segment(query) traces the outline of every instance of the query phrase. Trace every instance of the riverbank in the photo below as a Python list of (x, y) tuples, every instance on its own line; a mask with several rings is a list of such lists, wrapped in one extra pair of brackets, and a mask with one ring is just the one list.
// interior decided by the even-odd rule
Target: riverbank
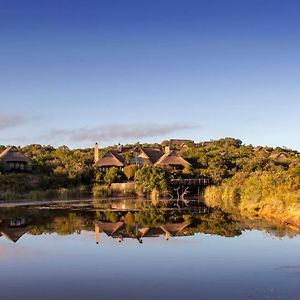
[[(0, 208), (11, 208), (25, 206), (30, 206), (57, 205), (73, 205), (71, 206), (88, 205), (92, 204), (96, 201), (97, 201), (101, 200), (97, 198), (84, 198), (82, 199), (64, 199), (66, 200), (59, 199), (55, 199), (41, 200), (37, 201), (25, 199), (21, 199), (17, 201), (16, 200), (12, 201), (6, 201), (4, 200), (0, 201)], [(104, 202), (107, 201), (117, 201), (124, 200), (124, 197), (105, 197), (100, 199)], [(126, 200), (131, 201), (135, 200), (139, 200), (140, 198), (131, 197), (131, 198), (126, 197)]]
[(294, 172), (289, 171), (273, 172), (257, 172), (249, 174), (243, 173), (239, 173), (230, 179), (225, 181), (219, 186), (212, 186), (207, 188), (204, 196), (206, 204), (211, 207), (218, 207), (226, 211), (237, 211), (242, 215), (252, 217), (258, 216), (263, 218), (275, 220), (283, 224), (288, 224), (300, 228), (300, 179), (298, 171), (294, 170)]
[(135, 196), (140, 194), (134, 182), (124, 183), (114, 183), (110, 185), (106, 184), (83, 185), (58, 187), (54, 186), (43, 186), (40, 182), (40, 176), (29, 174), (8, 174), (6, 175), (1, 175), (0, 188), (0, 201), (14, 201), (31, 200), (36, 201), (48, 199), (57, 199), (64, 200), (73, 198), (102, 197), (131, 196)]
[(70, 187), (68, 188), (64, 187), (53, 189), (44, 189), (46, 190), (38, 189), (31, 190), (25, 189), (16, 189), (12, 186), (8, 187), (4, 190), (0, 191), (0, 201), (19, 201), (28, 200), (39, 201), (47, 199), (48, 200), (54, 199), (65, 200), (73, 198), (77, 198), (81, 199), (85, 198), (122, 197), (149, 197), (157, 199), (161, 197), (169, 196), (169, 190), (161, 191), (154, 189), (150, 192), (143, 191), (139, 185), (135, 182), (126, 182), (124, 183), (100, 184), (95, 184), (91, 186), (87, 186), (81, 185), (77, 187)]

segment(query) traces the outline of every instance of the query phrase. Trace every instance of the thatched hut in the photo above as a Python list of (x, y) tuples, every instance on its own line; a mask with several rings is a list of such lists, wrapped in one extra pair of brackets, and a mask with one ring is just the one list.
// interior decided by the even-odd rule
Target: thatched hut
[(2, 171), (11, 172), (17, 171), (18, 172), (22, 171), (20, 172), (30, 171), (32, 166), (31, 165), (31, 160), (22, 153), (17, 147), (13, 146), (6, 148), (0, 155), (0, 169), (2, 169)]
[(139, 155), (135, 158), (133, 163), (138, 165), (140, 167), (147, 165), (152, 165), (156, 163), (164, 154), (160, 149), (150, 148), (141, 148), (140, 151)]
[(101, 171), (105, 171), (110, 168), (113, 167), (120, 169), (123, 169), (126, 163), (125, 164), (125, 159), (123, 155), (116, 150), (110, 150), (104, 154), (102, 158), (95, 162), (95, 166)]
[[(162, 150), (154, 148), (130, 148), (130, 150), (120, 147), (116, 150), (111, 150), (107, 152), (99, 159), (99, 147), (96, 143), (95, 148), (94, 160), (95, 158), (95, 166), (101, 171), (105, 171), (112, 167), (123, 169), (127, 165), (136, 165), (140, 168), (144, 166), (151, 165), (156, 165), (170, 169), (179, 171), (191, 165), (191, 164), (174, 151), (171, 151), (169, 147), (166, 147), (164, 153)], [(131, 152), (134, 157), (127, 164), (124, 155), (125, 154)]]
[(178, 170), (182, 170), (186, 167), (188, 167), (192, 165), (186, 160), (168, 147), (166, 147), (166, 149), (165, 154), (154, 164), (156, 165), (169, 168), (169, 169)]

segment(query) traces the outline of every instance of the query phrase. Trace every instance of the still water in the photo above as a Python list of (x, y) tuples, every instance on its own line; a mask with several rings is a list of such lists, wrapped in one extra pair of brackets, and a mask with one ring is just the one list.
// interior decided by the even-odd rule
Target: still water
[(300, 239), (296, 231), (259, 220), (244, 220), (194, 204), (189, 207), (183, 207), (167, 204), (155, 206), (143, 202), (116, 200), (93, 203), (71, 203), (63, 205), (45, 205), (10, 208), (0, 207), (0, 299), (170, 299), (300, 299)]

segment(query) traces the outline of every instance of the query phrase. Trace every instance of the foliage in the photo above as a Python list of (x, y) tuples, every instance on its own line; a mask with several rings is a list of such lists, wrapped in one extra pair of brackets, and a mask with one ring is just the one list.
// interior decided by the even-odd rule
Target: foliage
[(135, 215), (133, 213), (129, 212), (124, 216), (124, 223), (131, 226), (135, 225), (136, 221), (135, 220)]
[(151, 206), (146, 207), (142, 210), (135, 214), (135, 220), (139, 223), (145, 226), (154, 227), (165, 223), (166, 221), (166, 217), (163, 211), (155, 206), (151, 205)]
[(121, 182), (123, 178), (124, 174), (122, 171), (114, 167), (112, 167), (106, 171), (106, 173), (104, 177), (104, 182), (108, 184), (116, 183), (117, 182)]
[(136, 182), (141, 186), (142, 190), (148, 193), (155, 189), (159, 191), (163, 191), (167, 189), (168, 187), (169, 182), (170, 178), (170, 175), (166, 169), (157, 166), (151, 165), (149, 166), (144, 166), (143, 168), (136, 172), (135, 177)]
[[(55, 148), (49, 145), (45, 146), (34, 144), (21, 148), (23, 153), (32, 159), (33, 171), (29, 174), (0, 174), (0, 197), (5, 198), (24, 197), (31, 193), (32, 198), (38, 198), (42, 192), (51, 191), (57, 195), (66, 195), (59, 191), (73, 190), (80, 186), (84, 186), (91, 189), (92, 186), (107, 183), (120, 182), (126, 179), (130, 180), (134, 178), (142, 191), (149, 194), (154, 188), (160, 192), (168, 189), (170, 174), (164, 169), (154, 166), (145, 167), (140, 170), (135, 166), (125, 166), (124, 171), (125, 175), (120, 171), (113, 168), (106, 173), (100, 171), (94, 167), (93, 152), (92, 148), (82, 149), (70, 149), (66, 146)], [(212, 183), (218, 186), (232, 178), (247, 176), (254, 173), (265, 172), (281, 173), (286, 171), (291, 172), (300, 167), (300, 154), (296, 151), (284, 148), (256, 147), (245, 145), (238, 139), (225, 138), (219, 140), (195, 144), (191, 143), (188, 147), (183, 148), (176, 145), (171, 145), (179, 154), (192, 163), (192, 167), (186, 167), (182, 172), (171, 174), (175, 178), (197, 178), (203, 176), (210, 179)], [(231, 187), (227, 183), (226, 188), (222, 194), (227, 195), (226, 199), (233, 197), (234, 201), (230, 200), (226, 202), (227, 207), (235, 206), (235, 201), (239, 196), (239, 186)], [(136, 147), (148, 147), (161, 148), (163, 145), (153, 144), (136, 144), (123, 147), (131, 150), (125, 154), (126, 161), (130, 162), (135, 153)], [(101, 154), (113, 147), (108, 147), (100, 150)], [(220, 190), (216, 188), (215, 193), (219, 194)], [(211, 195), (214, 188), (210, 188)], [(218, 197), (213, 196), (212, 201)], [(5, 148), (0, 145), (1, 150)]]
[(232, 178), (226, 181), (221, 185), (217, 187), (208, 187), (205, 192), (205, 199), (207, 204), (211, 206), (218, 207), (229, 210), (235, 209), (244, 214), (271, 216), (289, 222), (299, 223), (300, 217), (300, 179), (299, 168), (294, 168), (284, 171), (259, 171), (252, 173), (238, 173)]
[(129, 197), (136, 196), (136, 190), (132, 187), (127, 188), (123, 189), (115, 187), (115, 185), (99, 184), (97, 184), (92, 187), (92, 193), (93, 197), (98, 198), (102, 197), (121, 196), (127, 196)]
[(231, 138), (226, 138), (215, 141), (209, 142), (199, 146), (191, 147), (182, 151), (181, 153), (184, 157), (193, 161), (195, 176), (205, 176), (210, 178), (214, 184), (218, 184), (240, 172), (244, 172), (249, 173), (259, 171), (280, 171), (287, 170), (293, 165), (300, 165), (300, 157), (297, 151), (282, 148), (254, 147), (250, 145), (243, 145), (240, 140)]
[(238, 223), (233, 219), (231, 215), (220, 210), (216, 209), (206, 214), (200, 214), (190, 215), (188, 220), (191, 224), (188, 229), (189, 233), (201, 232), (209, 234), (215, 234), (223, 236), (232, 237), (237, 236), (241, 234), (241, 229)]
[(100, 183), (104, 182), (105, 172), (98, 170), (96, 170), (95, 175), (95, 183)]
[(130, 165), (123, 168), (125, 169), (123, 171), (128, 180), (134, 179), (136, 173), (138, 169), (137, 165)]

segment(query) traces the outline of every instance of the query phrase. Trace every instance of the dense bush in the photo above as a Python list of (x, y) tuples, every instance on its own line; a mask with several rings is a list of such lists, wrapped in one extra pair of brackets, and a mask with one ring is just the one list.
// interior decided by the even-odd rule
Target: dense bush
[(110, 184), (115, 183), (121, 182), (124, 178), (124, 173), (120, 170), (114, 167), (112, 167), (106, 171), (106, 173), (104, 177), (104, 182), (110, 185)]
[(165, 169), (157, 166), (151, 165), (149, 166), (144, 166), (143, 168), (136, 172), (135, 177), (136, 181), (143, 191), (149, 193), (153, 190), (163, 191), (167, 190), (169, 184), (170, 176), (169, 172)]
[(231, 210), (235, 209), (244, 214), (255, 215), (262, 215), (279, 218), (288, 222), (300, 223), (300, 173), (298, 168), (294, 168), (287, 171), (262, 171), (251, 173), (238, 173), (230, 179), (225, 181), (222, 185), (209, 187), (205, 190), (205, 201), (209, 206), (218, 207)]
[(135, 175), (138, 170), (138, 166), (136, 165), (130, 165), (123, 168), (125, 169), (123, 171), (128, 180), (130, 180), (134, 179)]

